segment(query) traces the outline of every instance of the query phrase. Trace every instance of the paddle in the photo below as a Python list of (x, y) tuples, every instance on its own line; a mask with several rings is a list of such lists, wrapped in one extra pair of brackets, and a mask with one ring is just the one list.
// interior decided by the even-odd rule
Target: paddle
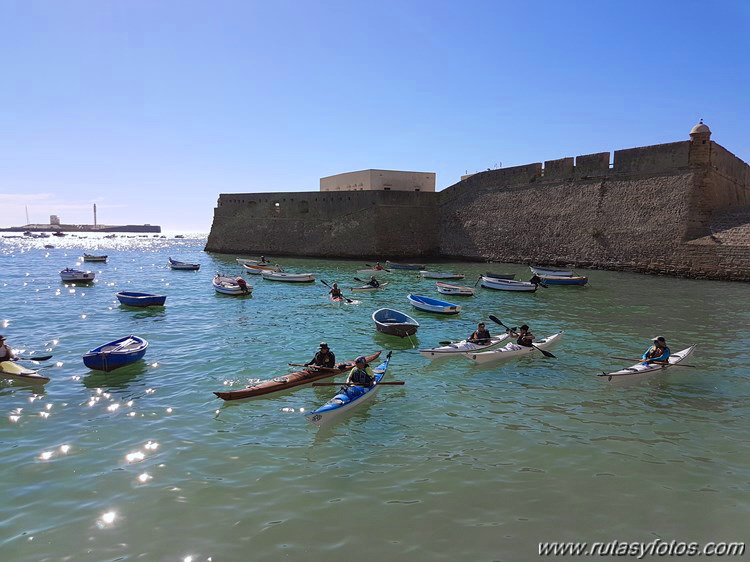
[[(535, 348), (539, 351), (545, 356), (551, 358), (556, 358), (556, 356), (549, 352), (538, 347), (532, 343), (531, 347)], [(497, 317), (493, 315), (489, 315), (489, 318), (494, 322), (504, 327), (509, 330), (511, 329), (504, 324)]]
[[(390, 272), (390, 270), (385, 268), (382, 268), (379, 270), (376, 271), (383, 271)], [(368, 267), (373, 268), (375, 267), (369, 264), (365, 264)]]
[[(311, 386), (358, 386), (350, 383), (340, 382), (313, 382)], [(406, 381), (387, 381), (385, 382), (381, 382), (377, 383), (377, 386), (384, 385), (404, 385)]]
[(45, 361), (50, 359), (54, 356), (52, 355), (46, 355), (42, 356), (20, 357), (18, 357), (18, 360), (42, 361)]
[[(321, 283), (323, 283), (327, 288), (328, 286), (330, 290), (331, 288), (331, 287), (326, 281), (321, 279)], [(347, 298), (342, 296), (347, 303), (351, 303), (353, 302), (352, 300)]]
[(342, 369), (313, 365), (302, 364), (292, 363), (288, 363), (289, 366), (302, 367), (307, 367), (308, 369), (317, 370), (335, 371), (339, 371)]
[(636, 359), (617, 357), (610, 356), (610, 358), (627, 361), (637, 361), (642, 363), (645, 362), (661, 365), (679, 366), (683, 367), (696, 368), (696, 366), (690, 365), (677, 364), (669, 363), (668, 361), (658, 360)]

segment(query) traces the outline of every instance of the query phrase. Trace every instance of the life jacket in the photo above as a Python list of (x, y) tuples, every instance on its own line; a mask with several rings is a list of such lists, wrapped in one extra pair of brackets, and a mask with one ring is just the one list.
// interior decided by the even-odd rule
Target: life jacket
[(369, 386), (374, 381), (374, 377), (371, 376), (366, 370), (355, 368), (350, 377), (350, 382), (358, 385), (362, 385)]
[(516, 344), (519, 345), (526, 347), (532, 347), (533, 341), (530, 337), (529, 339), (526, 335), (522, 335), (517, 338)]
[(5, 344), (1, 345), (0, 346), (0, 361), (10, 360), (12, 356), (10, 348)]
[(338, 288), (335, 288), (331, 289), (330, 293), (332, 297), (341, 297), (342, 295), (341, 290)]

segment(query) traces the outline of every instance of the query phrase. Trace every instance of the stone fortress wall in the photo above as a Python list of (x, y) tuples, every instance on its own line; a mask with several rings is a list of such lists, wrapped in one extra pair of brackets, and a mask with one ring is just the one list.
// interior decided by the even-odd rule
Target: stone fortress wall
[(486, 260), (627, 270), (714, 279), (750, 280), (750, 166), (710, 139), (709, 128), (701, 124), (692, 129), (691, 140), (571, 157), (477, 173), (437, 193), (383, 191), (228, 194), (220, 195), (206, 251), (371, 259), (401, 258)]

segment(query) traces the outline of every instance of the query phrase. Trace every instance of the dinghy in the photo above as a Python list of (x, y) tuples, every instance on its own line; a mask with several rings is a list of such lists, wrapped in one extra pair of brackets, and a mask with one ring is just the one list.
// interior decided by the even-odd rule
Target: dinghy
[(167, 297), (164, 295), (160, 295), (138, 292), (123, 291), (115, 294), (121, 304), (134, 307), (163, 306)]
[(463, 279), (465, 276), (461, 274), (452, 273), (448, 273), (434, 272), (422, 270), (420, 273), (421, 276), (426, 279), (453, 279), (457, 280), (459, 279)]
[(45, 384), (50, 381), (50, 378), (39, 374), (38, 371), (26, 368), (13, 361), (2, 361), (0, 364), (0, 378), (9, 379), (16, 381), (21, 381), (30, 384)]
[(533, 341), (534, 345), (531, 347), (522, 346), (515, 343), (508, 343), (504, 347), (493, 350), (481, 352), (473, 352), (463, 353), (462, 357), (478, 364), (483, 364), (520, 357), (532, 353), (542, 355), (535, 347), (541, 349), (547, 349), (558, 343), (563, 333), (559, 332), (537, 341)]
[(405, 337), (410, 336), (416, 333), (420, 325), (416, 320), (405, 314), (396, 310), (387, 308), (382, 308), (377, 310), (372, 314), (372, 318), (375, 323), (377, 331), (386, 334), (401, 337)]
[(635, 380), (658, 374), (671, 367), (678, 364), (691, 355), (695, 351), (696, 343), (688, 348), (682, 350), (676, 353), (671, 354), (667, 362), (649, 363), (640, 362), (630, 367), (609, 373), (605, 372), (597, 376), (606, 377), (609, 382), (622, 382), (628, 380)]
[(461, 286), (440, 282), (436, 282), (437, 291), (443, 294), (459, 296), (475, 296), (475, 289), (470, 287)]
[(259, 264), (242, 264), (243, 268), (250, 274), (257, 275), (261, 275), (263, 271), (279, 273), (283, 272), (283, 270), (280, 266), (276, 265), (266, 264), (261, 265)]
[(481, 276), (481, 286), (490, 289), (507, 291), (528, 292), (535, 292), (537, 289), (537, 284), (526, 282), (511, 280), (507, 280), (485, 277), (487, 276)]
[(172, 270), (200, 270), (200, 264), (193, 264), (174, 260), (170, 257), (168, 262)]
[(490, 272), (486, 272), (484, 276), (490, 278), (498, 279), (511, 280), (515, 279), (515, 274), (503, 274)]
[(128, 365), (142, 359), (146, 352), (149, 343), (144, 339), (137, 336), (132, 335), (107, 343), (92, 350), (83, 356), (83, 361), (86, 367), (90, 369), (108, 372)]
[(342, 386), (337, 394), (324, 405), (306, 415), (307, 420), (317, 426), (323, 425), (340, 415), (371, 400), (378, 391), (380, 382), (386, 374), (389, 364), (391, 358), (392, 352), (389, 352), (384, 362), (374, 369), (373, 373), (375, 380), (372, 386), (367, 387), (357, 386)]
[(109, 256), (105, 255), (99, 255), (101, 256), (92, 255), (84, 253), (83, 256), (83, 261), (86, 262), (101, 262), (106, 263)]
[(533, 266), (529, 266), (531, 271), (536, 275), (541, 276), (555, 276), (566, 277), (575, 276), (574, 272), (571, 270), (558, 269)]
[(370, 285), (366, 285), (358, 287), (353, 287), (350, 289), (354, 292), (365, 292), (376, 291), (382, 289), (389, 284), (386, 282), (382, 282), (378, 287), (374, 287)]
[(315, 281), (315, 275), (311, 273), (299, 273), (301, 274), (279, 272), (265, 271), (265, 270), (260, 273), (264, 279), (269, 280), (287, 282), (311, 282)]
[(562, 276), (540, 275), (538, 276), (545, 285), (573, 285), (582, 286), (587, 284), (589, 278), (582, 276)]
[(229, 295), (238, 296), (248, 295), (252, 293), (253, 287), (245, 282), (244, 288), (238, 281), (241, 277), (217, 274), (212, 280), (212, 284), (216, 292)]
[(477, 352), (490, 350), (502, 345), (510, 336), (506, 333), (502, 333), (490, 338), (490, 343), (486, 344), (477, 344), (463, 340), (446, 345), (429, 349), (423, 349), (419, 350), (420, 355), (431, 360), (443, 358), (458, 357), (467, 352)]
[(410, 263), (401, 263), (386, 261), (386, 266), (388, 269), (411, 270), (423, 270), (426, 266), (426, 264)]
[(94, 281), (95, 277), (95, 273), (90, 271), (84, 271), (68, 268), (66, 268), (60, 272), (60, 276), (62, 281), (66, 282), (79, 283), (90, 283)]
[(241, 265), (255, 265), (268, 266), (273, 265), (269, 262), (266, 262), (261, 260), (257, 260), (241, 258), (236, 258), (236, 262)]
[(441, 314), (445, 314), (449, 315), (458, 314), (463, 307), (458, 305), (437, 299), (419, 295), (408, 294), (406, 299), (416, 308), (423, 311)]

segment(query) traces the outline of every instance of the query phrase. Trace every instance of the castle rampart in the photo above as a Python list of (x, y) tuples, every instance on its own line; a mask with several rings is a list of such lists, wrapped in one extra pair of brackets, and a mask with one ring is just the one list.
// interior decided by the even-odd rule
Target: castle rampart
[(721, 279), (750, 280), (750, 223), (744, 218), (750, 218), (750, 166), (710, 139), (708, 127), (699, 123), (690, 134), (692, 140), (563, 158), (474, 174), (438, 193), (386, 191), (364, 191), (221, 194), (206, 249), (219, 252), (380, 259), (414, 258), (486, 260), (617, 269)]

